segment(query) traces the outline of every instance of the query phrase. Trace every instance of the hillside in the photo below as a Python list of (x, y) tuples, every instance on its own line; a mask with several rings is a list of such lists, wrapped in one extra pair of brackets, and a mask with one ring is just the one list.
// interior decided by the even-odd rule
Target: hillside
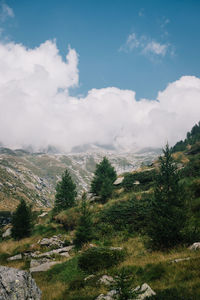
[(22, 150), (13, 150), (1, 147), (0, 150), (0, 210), (11, 210), (15, 209), (21, 197), (33, 204), (36, 208), (45, 207), (51, 207), (54, 200), (55, 188), (56, 184), (61, 178), (62, 174), (67, 167), (77, 185), (78, 191), (87, 190), (89, 189), (90, 184), (96, 164), (105, 156), (107, 156), (115, 168), (118, 174), (136, 169), (142, 164), (150, 164), (161, 151), (158, 149), (147, 149), (140, 153), (118, 153), (114, 151), (107, 151), (96, 148), (92, 151), (78, 153), (62, 154), (36, 153), (32, 153)]
[[(200, 296), (200, 278), (199, 267), (200, 257), (199, 250), (193, 251), (187, 247), (200, 239), (200, 228), (199, 219), (200, 215), (199, 204), (200, 194), (198, 189), (200, 178), (200, 169), (193, 167), (198, 165), (199, 154), (187, 154), (180, 152), (173, 155), (181, 174), (181, 180), (184, 184), (189, 197), (187, 201), (188, 220), (184, 232), (184, 242), (168, 250), (158, 250), (149, 248), (148, 239), (145, 233), (149, 223), (147, 212), (153, 191), (155, 174), (159, 167), (158, 161), (154, 162), (151, 167), (143, 166), (140, 170), (125, 174), (128, 179), (116, 187), (112, 197), (104, 204), (93, 202), (90, 207), (95, 235), (90, 243), (86, 243), (78, 252), (72, 244), (77, 226), (78, 226), (81, 209), (80, 205), (61, 212), (52, 219), (51, 213), (42, 217), (35, 213), (35, 224), (33, 233), (31, 237), (16, 241), (8, 237), (0, 242), (0, 259), (1, 265), (27, 270), (31, 269), (32, 275), (42, 292), (42, 300), (95, 300), (101, 294), (107, 294), (111, 288), (109, 281), (120, 276), (125, 272), (127, 278), (131, 278), (131, 286), (135, 287), (146, 282), (157, 294), (148, 299), (161, 300), (198, 300)], [(48, 156), (44, 154), (38, 154), (37, 160), (45, 161)], [(56, 264), (48, 270), (44, 271), (49, 263)], [(32, 154), (27, 164), (34, 160)], [(103, 252), (104, 260), (100, 257)], [(60, 158), (57, 165), (60, 167)], [(18, 255), (10, 260), (13, 255)], [(84, 259), (84, 264), (79, 262)]]

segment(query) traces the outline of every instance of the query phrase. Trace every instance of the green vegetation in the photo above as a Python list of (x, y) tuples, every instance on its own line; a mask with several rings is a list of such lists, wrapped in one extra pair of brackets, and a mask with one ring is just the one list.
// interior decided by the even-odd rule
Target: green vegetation
[(96, 272), (100, 270), (106, 269), (118, 264), (120, 262), (124, 260), (126, 254), (124, 250), (120, 249), (101, 247), (93, 247), (82, 253), (78, 260), (78, 264), (80, 268), (81, 269), (88, 272)]
[(106, 157), (104, 157), (102, 161), (98, 164), (96, 166), (94, 177), (91, 184), (91, 191), (95, 196), (99, 196), (101, 200), (102, 203), (105, 203), (107, 200), (112, 194), (113, 188), (113, 184), (117, 177), (116, 172)]
[[(189, 150), (188, 146), (195, 145), (195, 148), (200, 150), (200, 146), (198, 142), (200, 142), (200, 120), (199, 123), (194, 125), (191, 131), (187, 133), (187, 136), (185, 140), (183, 142), (182, 140), (176, 143), (172, 149), (172, 152), (183, 151), (187, 149), (188, 148)], [(190, 151), (190, 150), (188, 151), (192, 154)]]
[(152, 246), (158, 248), (167, 248), (172, 247), (178, 244), (182, 241), (181, 232), (184, 226), (185, 222), (184, 194), (183, 186), (180, 186), (179, 181), (179, 175), (175, 163), (173, 159), (170, 151), (168, 145), (166, 145), (165, 149), (163, 150), (164, 156), (159, 158), (160, 164), (160, 168), (159, 172), (156, 177), (154, 193), (154, 197), (152, 198), (150, 210), (150, 217), (148, 226), (147, 231), (150, 237), (152, 242)]
[(54, 212), (59, 212), (59, 211), (67, 209), (74, 206), (75, 204), (75, 198), (77, 195), (76, 189), (76, 185), (74, 183), (68, 170), (66, 170), (62, 176), (62, 180), (57, 184), (56, 189), (55, 201), (54, 208)]
[(14, 239), (22, 239), (22, 238), (30, 236), (32, 231), (33, 225), (32, 221), (32, 217), (31, 206), (27, 206), (26, 202), (22, 199), (16, 210), (13, 214), (12, 219), (12, 235)]
[(77, 228), (75, 235), (74, 243), (77, 248), (81, 248), (82, 245), (92, 240), (94, 236), (93, 229), (93, 224), (91, 214), (87, 201), (87, 196), (85, 192), (82, 197), (81, 208), (81, 214)]
[[(8, 237), (0, 242), (0, 261), (2, 265), (24, 269), (29, 269), (30, 260), (24, 258), (20, 261), (7, 261), (7, 258), (18, 253), (38, 251), (42, 252), (49, 251), (49, 247), (43, 247), (37, 242), (44, 237), (51, 237), (57, 234), (64, 242), (64, 247), (75, 243), (76, 247), (69, 252), (70, 257), (54, 256), (61, 262), (45, 272), (33, 273), (33, 277), (42, 291), (42, 300), (95, 300), (99, 294), (106, 294), (113, 289), (118, 290), (118, 299), (128, 299), (137, 295), (132, 295), (135, 288), (146, 282), (156, 292), (156, 296), (151, 297), (152, 300), (195, 300), (200, 299), (200, 250), (192, 251), (187, 248), (193, 243), (200, 241), (200, 163), (199, 140), (192, 144), (188, 145), (184, 152), (172, 154), (168, 146), (164, 148), (163, 156), (149, 166), (144, 166), (139, 170), (125, 175), (123, 183), (113, 189), (113, 182), (116, 177), (116, 173), (106, 158), (97, 166), (91, 189), (94, 188), (93, 193), (100, 201), (87, 200), (86, 193), (82, 197), (82, 201), (71, 201), (62, 203), (63, 197), (59, 198), (59, 209), (50, 212), (43, 218), (38, 217), (41, 212), (34, 212), (35, 224), (31, 236), (17, 240)], [(112, 276), (115, 280), (109, 287), (100, 283), (100, 278), (104, 275)], [(61, 181), (56, 193), (64, 195), (68, 194), (68, 188), (61, 194)], [(94, 161), (91, 161), (91, 169)]]

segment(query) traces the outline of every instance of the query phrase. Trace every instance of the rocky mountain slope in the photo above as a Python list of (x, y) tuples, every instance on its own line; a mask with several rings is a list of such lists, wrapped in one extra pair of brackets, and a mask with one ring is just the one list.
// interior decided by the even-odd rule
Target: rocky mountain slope
[(83, 189), (88, 190), (95, 169), (96, 163), (100, 162), (104, 156), (107, 156), (115, 168), (118, 174), (130, 171), (137, 168), (142, 164), (150, 164), (159, 154), (161, 150), (155, 149), (145, 149), (142, 151), (135, 153), (118, 153), (114, 151), (99, 149), (96, 147), (85, 152), (65, 154), (33, 153), (22, 150), (13, 150), (1, 147), (0, 150), (0, 210), (14, 210), (18, 204), (20, 198), (22, 197), (29, 202), (33, 203), (34, 207), (51, 207), (54, 199), (55, 189), (56, 184), (61, 178), (63, 171), (67, 168), (69, 169), (80, 193)]

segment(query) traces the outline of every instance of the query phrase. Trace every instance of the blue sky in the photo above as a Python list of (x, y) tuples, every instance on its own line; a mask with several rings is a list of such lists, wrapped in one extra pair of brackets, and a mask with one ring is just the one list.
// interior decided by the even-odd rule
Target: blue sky
[(192, 75), (199, 76), (200, 64), (199, 56), (200, 48), (199, 32), (200, 28), (200, 1), (196, 0), (191, 1), (179, 0), (145, 0), (100, 0), (50, 0), (46, 1), (36, 0), (9, 0), (5, 2), (13, 11), (14, 17), (5, 19), (1, 24), (4, 30), (2, 37), (31, 48), (37, 47), (46, 40), (56, 39), (58, 49), (64, 59), (69, 44), (79, 53), (79, 86), (71, 91), (72, 95), (85, 94), (92, 88), (117, 87), (121, 89), (130, 89), (136, 91), (136, 99), (142, 98), (155, 99), (159, 90), (163, 90), (168, 83), (178, 79), (184, 75)]

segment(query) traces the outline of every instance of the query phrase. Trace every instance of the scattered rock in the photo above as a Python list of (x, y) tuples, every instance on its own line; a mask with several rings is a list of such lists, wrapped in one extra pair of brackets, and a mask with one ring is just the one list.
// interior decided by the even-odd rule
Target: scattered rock
[(121, 247), (112, 247), (108, 248), (111, 250), (115, 250), (122, 251), (124, 249)]
[(90, 275), (85, 278), (84, 277), (84, 281), (87, 281), (95, 277), (96, 276), (92, 274)]
[(47, 212), (43, 212), (42, 214), (38, 216), (38, 217), (42, 218), (46, 216), (47, 215), (49, 214)]
[(41, 253), (36, 252), (31, 254), (31, 257), (34, 258), (38, 258), (45, 257), (49, 258), (54, 254), (58, 254), (66, 257), (70, 257), (69, 253), (68, 252), (74, 248), (73, 244), (72, 246), (63, 247), (61, 248), (52, 250), (47, 252)]
[(114, 300), (113, 296), (117, 294), (116, 290), (112, 290), (110, 291), (106, 294), (107, 295), (101, 294), (95, 299), (98, 300)]
[(7, 261), (13, 261), (18, 260), (22, 260), (22, 254), (18, 254), (14, 256), (8, 258)]
[(137, 300), (142, 300), (146, 298), (146, 297), (150, 297), (151, 296), (156, 295), (156, 294), (147, 283), (143, 283), (141, 287), (139, 286), (134, 289), (134, 291), (137, 291), (141, 293), (142, 294), (140, 294), (137, 296)]
[(39, 244), (42, 246), (51, 247), (53, 246), (59, 248), (63, 247), (64, 243), (65, 242), (58, 237), (60, 236), (54, 236), (50, 238), (43, 238), (43, 239), (38, 241), (38, 245)]
[(50, 259), (46, 258), (43, 258), (38, 260), (34, 259), (31, 259), (30, 264), (30, 268), (36, 267), (48, 262), (50, 262)]
[(186, 261), (192, 259), (189, 257), (185, 258), (181, 258), (177, 259), (171, 261), (171, 263), (177, 263), (182, 261)]
[(41, 296), (41, 292), (37, 286), (34, 280), (28, 272), (23, 271), (12, 268), (4, 267), (5, 266), (0, 266), (0, 299), (3, 300), (24, 300), (22, 299), (40, 300)]
[(11, 227), (9, 228), (6, 229), (6, 230), (2, 235), (3, 238), (10, 237), (12, 233), (11, 231)]
[(99, 280), (99, 283), (102, 284), (107, 285), (108, 286), (114, 282), (114, 281), (113, 277), (107, 275), (103, 275)]
[(117, 178), (113, 184), (116, 185), (117, 185), (121, 184), (124, 179), (124, 177), (121, 177)]
[(52, 262), (47, 262), (37, 266), (30, 268), (30, 272), (32, 273), (35, 272), (43, 272), (49, 270), (53, 265), (61, 263), (60, 261), (52, 261), (54, 262), (50, 261)]
[(189, 248), (191, 250), (200, 250), (200, 242), (196, 242), (192, 244)]

